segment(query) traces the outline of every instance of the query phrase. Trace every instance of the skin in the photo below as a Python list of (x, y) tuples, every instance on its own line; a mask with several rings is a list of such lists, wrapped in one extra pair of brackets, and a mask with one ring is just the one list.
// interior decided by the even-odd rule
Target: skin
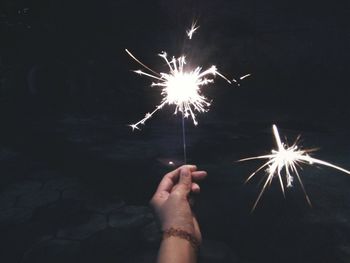
[[(159, 219), (163, 231), (172, 228), (180, 229), (189, 233), (201, 242), (202, 238), (198, 222), (192, 210), (189, 200), (189, 193), (200, 193), (200, 187), (198, 182), (204, 179), (208, 174), (204, 171), (197, 171), (197, 167), (193, 165), (184, 165), (169, 173), (164, 176), (150, 202), (150, 203)], [(187, 240), (173, 236), (162, 240), (158, 256), (158, 263), (191, 263), (197, 261), (196, 251)]]

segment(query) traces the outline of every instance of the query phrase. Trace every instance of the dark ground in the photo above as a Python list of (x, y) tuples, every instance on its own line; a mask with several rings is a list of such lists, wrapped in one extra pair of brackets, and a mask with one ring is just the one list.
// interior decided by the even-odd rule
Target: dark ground
[[(17, 1), (3, 1), (0, 8), (1, 42), (0, 67), (0, 175), (0, 261), (8, 263), (51, 262), (154, 262), (160, 239), (159, 230), (147, 203), (161, 177), (170, 169), (169, 160), (181, 165), (182, 147), (180, 116), (172, 116), (172, 108), (167, 108), (152, 118), (141, 131), (132, 132), (126, 125), (139, 119), (159, 102), (159, 94), (149, 89), (149, 81), (128, 72), (136, 66), (123, 52), (126, 47), (157, 69), (164, 69), (155, 54), (163, 50), (176, 55), (184, 49), (194, 63), (209, 66), (214, 62), (225, 75), (235, 77), (252, 72), (252, 77), (243, 82), (241, 87), (229, 86), (217, 78), (215, 87), (205, 89), (204, 94), (214, 101), (209, 112), (198, 116), (199, 125), (195, 128), (190, 121), (186, 122), (189, 161), (208, 171), (209, 176), (202, 186), (202, 193), (196, 199), (196, 209), (204, 238), (200, 262), (254, 262), (350, 263), (350, 177), (329, 168), (305, 167), (301, 174), (314, 207), (308, 206), (298, 185), (287, 190), (286, 199), (282, 195), (278, 184), (274, 184), (264, 196), (255, 212), (249, 213), (259, 191), (259, 178), (244, 186), (244, 179), (260, 165), (259, 161), (236, 163), (237, 159), (266, 153), (274, 146), (271, 130), (272, 123), (278, 124), (282, 135), (292, 140), (302, 133), (302, 144), (307, 148), (322, 147), (314, 156), (350, 169), (350, 156), (348, 91), (350, 31), (349, 22), (350, 7), (347, 2), (313, 1), (304, 2), (258, 1), (133, 1)], [(199, 18), (201, 28), (191, 43), (183, 42), (183, 32), (194, 16)]]
[[(155, 123), (141, 135), (131, 133), (125, 125), (102, 116), (87, 117), (72, 115), (43, 126), (30, 120), (25, 137), (12, 137), (18, 144), (3, 149), (1, 155), (1, 168), (4, 182), (0, 198), (2, 210), (0, 218), (3, 247), (7, 248), (3, 255), (8, 259), (4, 262), (121, 262), (149, 262), (156, 252), (159, 240), (159, 234), (152, 215), (147, 207), (151, 195), (162, 175), (172, 168), (166, 166), (167, 161), (181, 159), (181, 143), (180, 130), (172, 123), (160, 126)], [(303, 172), (303, 179), (314, 206), (309, 208), (298, 186), (288, 190), (286, 199), (283, 198), (278, 185), (274, 185), (266, 194), (255, 213), (249, 214), (258, 190), (257, 181), (243, 186), (244, 179), (260, 162), (234, 163), (237, 159), (257, 153), (263, 153), (272, 146), (270, 124), (266, 121), (219, 121), (209, 112), (208, 117), (200, 127), (188, 127), (188, 151), (191, 161), (209, 172), (208, 180), (203, 183), (201, 195), (197, 199), (197, 211), (205, 240), (203, 252), (204, 262), (349, 262), (349, 177), (329, 169), (306, 168)], [(347, 166), (349, 151), (348, 134), (314, 123), (308, 122), (309, 127), (299, 124), (297, 130), (292, 124), (280, 131), (294, 137), (301, 130), (304, 140), (311, 146), (322, 144), (323, 148), (318, 157)]]

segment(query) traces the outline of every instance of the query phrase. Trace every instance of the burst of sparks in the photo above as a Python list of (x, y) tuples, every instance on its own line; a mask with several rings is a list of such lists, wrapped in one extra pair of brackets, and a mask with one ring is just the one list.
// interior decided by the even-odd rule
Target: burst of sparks
[(165, 52), (160, 53), (159, 55), (166, 63), (169, 69), (169, 73), (156, 72), (144, 64), (134, 56), (131, 52), (126, 49), (126, 52), (137, 62), (145, 68), (148, 72), (138, 70), (134, 71), (135, 73), (146, 76), (155, 80), (151, 85), (153, 87), (160, 87), (161, 91), (162, 99), (160, 103), (153, 111), (146, 114), (145, 117), (136, 123), (129, 126), (134, 130), (139, 129), (139, 125), (143, 124), (159, 110), (163, 108), (166, 104), (171, 105), (175, 105), (175, 110), (174, 114), (181, 112), (185, 118), (191, 117), (195, 125), (197, 125), (195, 111), (202, 113), (208, 111), (208, 107), (210, 106), (210, 101), (201, 93), (201, 87), (214, 82), (213, 77), (217, 75), (231, 83), (228, 79), (217, 70), (216, 66), (213, 66), (203, 71), (201, 67), (197, 67), (193, 70), (185, 70), (186, 61), (184, 56), (177, 58), (173, 57), (170, 61)]
[(278, 178), (282, 191), (283, 195), (285, 195), (285, 187), (293, 187), (293, 175), (294, 173), (299, 182), (305, 195), (306, 199), (311, 207), (311, 202), (307, 194), (300, 176), (298, 170), (302, 164), (310, 164), (308, 165), (318, 164), (330, 167), (341, 171), (350, 175), (350, 171), (344, 169), (340, 167), (318, 159), (310, 157), (309, 153), (314, 151), (317, 149), (302, 149), (297, 145), (299, 137), (297, 139), (291, 147), (281, 141), (279, 133), (276, 125), (273, 125), (273, 132), (277, 146), (277, 150), (273, 149), (270, 154), (242, 159), (239, 161), (244, 161), (258, 159), (267, 159), (267, 161), (248, 177), (246, 181), (247, 182), (258, 172), (265, 168), (266, 170), (266, 180), (253, 206), (252, 210), (253, 212), (267, 187), (271, 185), (272, 180), (276, 177)]
[(199, 26), (197, 26), (197, 22), (195, 21), (193, 22), (192, 23), (191, 28), (187, 30), (186, 29), (186, 33), (189, 39), (191, 40), (193, 36), (193, 35), (199, 28)]

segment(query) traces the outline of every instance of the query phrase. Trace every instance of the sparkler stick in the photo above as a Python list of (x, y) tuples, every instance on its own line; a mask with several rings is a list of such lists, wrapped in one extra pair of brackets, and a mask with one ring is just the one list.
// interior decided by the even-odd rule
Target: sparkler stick
[(187, 159), (186, 146), (186, 142), (185, 127), (185, 118), (183, 112), (182, 114), (182, 130), (183, 146), (184, 162), (184, 164), (187, 164)]
[[(267, 159), (267, 162), (262, 165), (247, 178), (246, 183), (250, 180), (260, 171), (265, 168), (266, 174), (265, 173), (266, 180), (253, 206), (252, 211), (254, 211), (266, 188), (271, 185), (273, 179), (277, 177), (280, 183), (283, 195), (285, 195), (285, 188), (283, 178), (283, 174), (285, 177), (286, 187), (292, 187), (294, 178), (292, 174), (294, 173), (298, 180), (305, 195), (305, 198), (311, 207), (311, 202), (307, 194), (297, 168), (301, 168), (301, 164), (310, 164), (308, 165), (318, 164), (330, 167), (336, 169), (345, 173), (350, 174), (350, 171), (325, 161), (314, 158), (309, 155), (310, 152), (316, 151), (316, 149), (303, 149), (297, 145), (299, 138), (299, 136), (291, 147), (281, 141), (279, 133), (276, 125), (273, 125), (273, 132), (277, 146), (277, 150), (272, 149), (271, 154), (247, 158), (238, 161), (245, 161), (257, 159)], [(284, 174), (281, 173), (284, 169)]]

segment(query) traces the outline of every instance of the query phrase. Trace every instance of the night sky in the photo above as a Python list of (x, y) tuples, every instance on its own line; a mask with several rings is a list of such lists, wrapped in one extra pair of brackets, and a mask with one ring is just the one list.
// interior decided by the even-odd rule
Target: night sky
[[(29, 0), (1, 0), (0, 7), (0, 185), (0, 238), (2, 247), (7, 247), (2, 262), (150, 262), (158, 247), (157, 241), (145, 241), (140, 233), (146, 232), (156, 236), (156, 230), (148, 227), (152, 220), (141, 221), (142, 226), (130, 227), (147, 210), (148, 201), (163, 174), (171, 169), (167, 162), (182, 163), (181, 115), (174, 116), (171, 105), (153, 116), (140, 131), (132, 131), (127, 125), (139, 120), (161, 101), (158, 89), (150, 88), (151, 80), (131, 72), (141, 67), (124, 52), (126, 47), (144, 63), (159, 72), (168, 70), (158, 53), (165, 51), (171, 56), (186, 55), (190, 65), (201, 65), (205, 68), (216, 65), (221, 73), (231, 78), (252, 74), (237, 86), (216, 77), (215, 84), (203, 88), (203, 92), (212, 102), (209, 113), (198, 115), (199, 126), (186, 120), (189, 161), (208, 171), (209, 177), (203, 185), (196, 209), (206, 243), (200, 262), (308, 262), (350, 263), (350, 177), (329, 169), (307, 168), (303, 171), (305, 185), (314, 204), (313, 208), (308, 207), (299, 185), (289, 191), (284, 199), (277, 185), (273, 185), (252, 215), (250, 210), (259, 191), (259, 179), (247, 185), (243, 184), (245, 178), (259, 166), (260, 162), (236, 163), (238, 159), (268, 152), (274, 146), (271, 129), (273, 123), (280, 127), (282, 137), (288, 137), (290, 143), (301, 133), (304, 147), (319, 147), (320, 151), (314, 155), (350, 170), (350, 109), (349, 105), (350, 69), (350, 4), (346, 1), (216, 0), (167, 0), (132, 1), (122, 0)], [(123, 210), (104, 212), (116, 222), (83, 237), (68, 236), (66, 228), (79, 226), (82, 215), (89, 214), (89, 230), (100, 223), (81, 193), (65, 196), (66, 188), (62, 188), (61, 178), (74, 180), (76, 187), (113, 204), (123, 202)], [(201, 25), (191, 41), (186, 39), (186, 31), (194, 19)], [(46, 187), (53, 183), (61, 194), (57, 201)], [(115, 238), (114, 231), (124, 237), (137, 236), (136, 240)], [(27, 190), (43, 192), (39, 197), (33, 197)], [(119, 229), (120, 222), (128, 226)], [(34, 185), (40, 181), (38, 189)]]
[[(234, 92), (221, 82), (213, 92), (219, 112), (229, 115), (234, 112), (264, 108), (275, 109), (286, 115), (296, 114), (299, 120), (305, 113), (324, 121), (333, 121), (335, 114), (337, 119), (347, 114), (347, 87), (349, 67), (349, 37), (348, 8), (345, 2), (310, 1), (306, 3), (295, 1), (270, 1), (262, 3), (255, 1), (223, 1), (205, 1), (138, 1), (51, 1), (39, 2), (3, 1), (1, 20), (2, 33), (1, 50), (2, 75), (7, 80), (2, 82), (2, 98), (22, 97), (26, 102), (28, 98), (50, 100), (58, 107), (58, 111), (67, 110), (102, 111), (134, 117), (140, 111), (134, 105), (146, 110), (154, 104), (147, 80), (138, 79), (128, 71), (138, 67), (124, 52), (124, 48), (129, 48), (148, 64), (159, 70), (164, 69), (156, 54), (163, 50), (178, 57), (184, 49), (194, 63), (206, 66), (215, 64), (228, 76), (236, 77), (251, 72), (253, 76), (239, 91)], [(185, 30), (195, 18), (201, 26), (193, 41), (184, 45)], [(127, 110), (129, 103), (135, 104)]]

